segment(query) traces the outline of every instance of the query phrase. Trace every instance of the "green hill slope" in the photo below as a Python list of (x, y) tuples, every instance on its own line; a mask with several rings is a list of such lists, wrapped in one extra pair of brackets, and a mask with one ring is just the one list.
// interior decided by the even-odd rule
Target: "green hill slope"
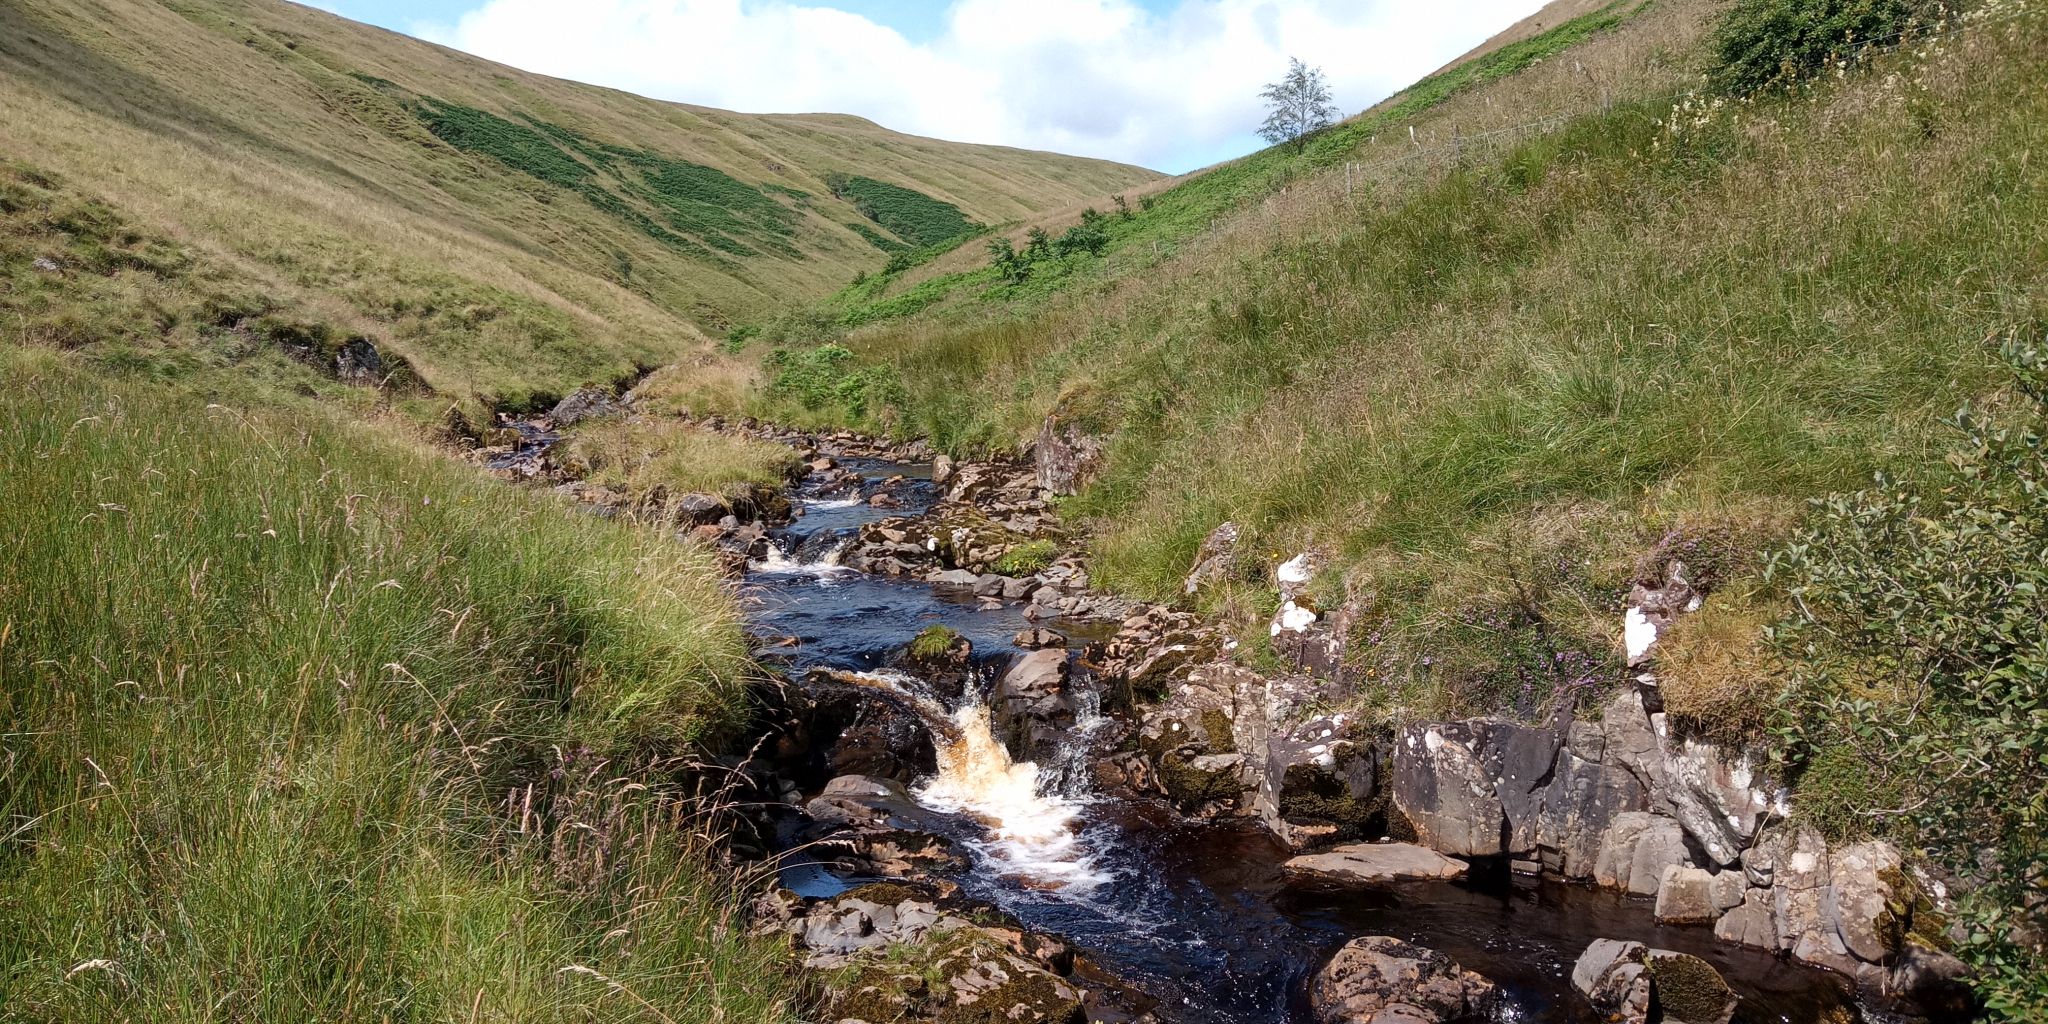
[(767, 308), (823, 295), (899, 248), (931, 242), (858, 195), (836, 196), (833, 182), (861, 180), (917, 202), (916, 229), (1002, 223), (1156, 176), (1109, 162), (914, 138), (842, 115), (758, 116), (666, 103), (533, 75), (276, 0), (91, 0), (83, 3), (29, 2), (0, 5), (0, 154), (83, 183), (140, 224), (228, 260), (242, 277), (326, 312), (341, 327), (393, 344), (434, 388), (515, 403), (673, 359)]

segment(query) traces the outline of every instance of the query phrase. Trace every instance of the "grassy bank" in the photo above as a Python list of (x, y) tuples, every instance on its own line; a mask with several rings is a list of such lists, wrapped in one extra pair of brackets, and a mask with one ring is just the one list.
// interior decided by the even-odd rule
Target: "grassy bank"
[(25, 1021), (396, 1020), (775, 1021), (792, 1015), (778, 956), (739, 937), (732, 880), (705, 867), (701, 804), (681, 757), (744, 721), (746, 656), (735, 613), (708, 560), (692, 549), (579, 516), (547, 499), (492, 484), (381, 429), (320, 414), (252, 414), (80, 374), (69, 357), (13, 348), (0, 354), (13, 397), (0, 417), (0, 917), (0, 1018)]

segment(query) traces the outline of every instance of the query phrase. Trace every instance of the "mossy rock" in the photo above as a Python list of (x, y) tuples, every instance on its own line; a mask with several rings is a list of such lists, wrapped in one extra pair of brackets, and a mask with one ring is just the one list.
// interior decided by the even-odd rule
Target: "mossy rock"
[(1158, 775), (1170, 798), (1184, 806), (1193, 806), (1212, 800), (1230, 799), (1238, 795), (1242, 788), (1235, 771), (1225, 770), (1210, 771), (1196, 767), (1186, 758), (1177, 752), (1169, 752), (1158, 759)]
[(1206, 735), (1210, 753), (1238, 753), (1234, 735), (1234, 721), (1220, 708), (1211, 707), (1202, 711), (1200, 715), (1201, 725)]
[(957, 1003), (940, 1011), (935, 1018), (938, 1024), (1085, 1024), (1085, 1015), (1080, 999), (1064, 995), (1050, 976), (1042, 974), (1021, 974), (982, 994), (971, 1003), (963, 1005)]
[(1717, 971), (1705, 961), (1692, 955), (1679, 953), (1660, 953), (1649, 958), (1647, 968), (1653, 980), (1656, 1003), (1666, 1021), (1704, 1024), (1723, 1020), (1734, 997), (1733, 991)]
[(1299, 824), (1326, 824), (1338, 826), (1341, 837), (1372, 835), (1388, 814), (1389, 804), (1387, 791), (1382, 787), (1365, 799), (1356, 798), (1341, 778), (1329, 770), (1308, 763), (1288, 766), (1283, 776), (1279, 800), (1281, 817), (1286, 821)]

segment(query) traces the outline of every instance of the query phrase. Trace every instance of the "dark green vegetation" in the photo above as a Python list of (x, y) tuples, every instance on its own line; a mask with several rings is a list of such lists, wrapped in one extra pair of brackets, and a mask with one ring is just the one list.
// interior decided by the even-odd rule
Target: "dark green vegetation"
[(859, 365), (850, 350), (836, 344), (828, 344), (813, 348), (790, 349), (779, 348), (770, 353), (765, 362), (772, 375), (767, 388), (771, 394), (791, 400), (809, 412), (828, 410), (859, 420), (901, 403), (901, 386), (894, 371), (888, 367)]
[(849, 202), (865, 216), (914, 248), (955, 240), (975, 232), (981, 227), (968, 219), (958, 207), (909, 188), (857, 175), (834, 174), (826, 177), (833, 194)]
[(683, 757), (744, 721), (745, 643), (712, 563), (695, 549), (569, 513), (542, 496), (516, 493), (384, 432), (318, 412), (290, 415), (213, 408), (145, 386), (91, 380), (59, 353), (7, 349), (0, 358), (13, 397), (0, 416), (0, 821), (0, 1019), (44, 1022), (274, 1020), (786, 1021), (794, 1014), (778, 954), (741, 939), (732, 882), (703, 867), (704, 783)]
[(1962, 893), (1967, 950), (1986, 972), (1979, 985), (1996, 1011), (2011, 1020), (2048, 1019), (2048, 919), (2036, 899), (2048, 874), (2048, 644), (2041, 627), (2048, 617), (2048, 362), (2040, 347), (2014, 339), (2005, 352), (2018, 377), (2016, 398), (2008, 407), (1962, 411), (1951, 421), (1962, 443), (1947, 463), (1915, 480), (1881, 480), (1872, 488), (1815, 502), (1808, 525), (1777, 555), (1770, 569), (1797, 609), (1770, 636), (1795, 678), (1784, 698), (1782, 729), (1790, 754), (1819, 784), (1806, 788), (1818, 818), (1852, 834), (1876, 831), (1933, 852), (1955, 869), (1983, 879)]
[(1726, 91), (1740, 96), (1773, 86), (1791, 85), (1814, 75), (1832, 64), (1854, 59), (1865, 47), (1888, 45), (1901, 41), (1917, 27), (1926, 27), (1936, 13), (1936, 4), (1925, 0), (1740, 0), (1725, 16), (1714, 38), (1713, 83)]

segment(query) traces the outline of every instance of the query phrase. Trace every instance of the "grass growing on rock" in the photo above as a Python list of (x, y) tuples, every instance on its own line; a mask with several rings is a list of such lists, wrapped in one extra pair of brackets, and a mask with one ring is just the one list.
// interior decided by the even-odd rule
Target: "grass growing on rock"
[(637, 501), (660, 495), (672, 496), (700, 492), (738, 498), (760, 489), (774, 489), (786, 483), (799, 461), (794, 450), (787, 446), (704, 430), (673, 419), (635, 416), (600, 419), (577, 425), (562, 439), (560, 457), (589, 481), (624, 493)]
[(0, 821), (0, 1018), (57, 1022), (267, 1020), (784, 1021), (795, 1016), (780, 954), (743, 939), (731, 880), (704, 867), (703, 810), (682, 757), (745, 720), (746, 651), (735, 611), (706, 556), (652, 535), (570, 514), (369, 428), (321, 415), (245, 414), (136, 385), (96, 382), (53, 353), (4, 349), (0, 359), (15, 396), (0, 412)]

